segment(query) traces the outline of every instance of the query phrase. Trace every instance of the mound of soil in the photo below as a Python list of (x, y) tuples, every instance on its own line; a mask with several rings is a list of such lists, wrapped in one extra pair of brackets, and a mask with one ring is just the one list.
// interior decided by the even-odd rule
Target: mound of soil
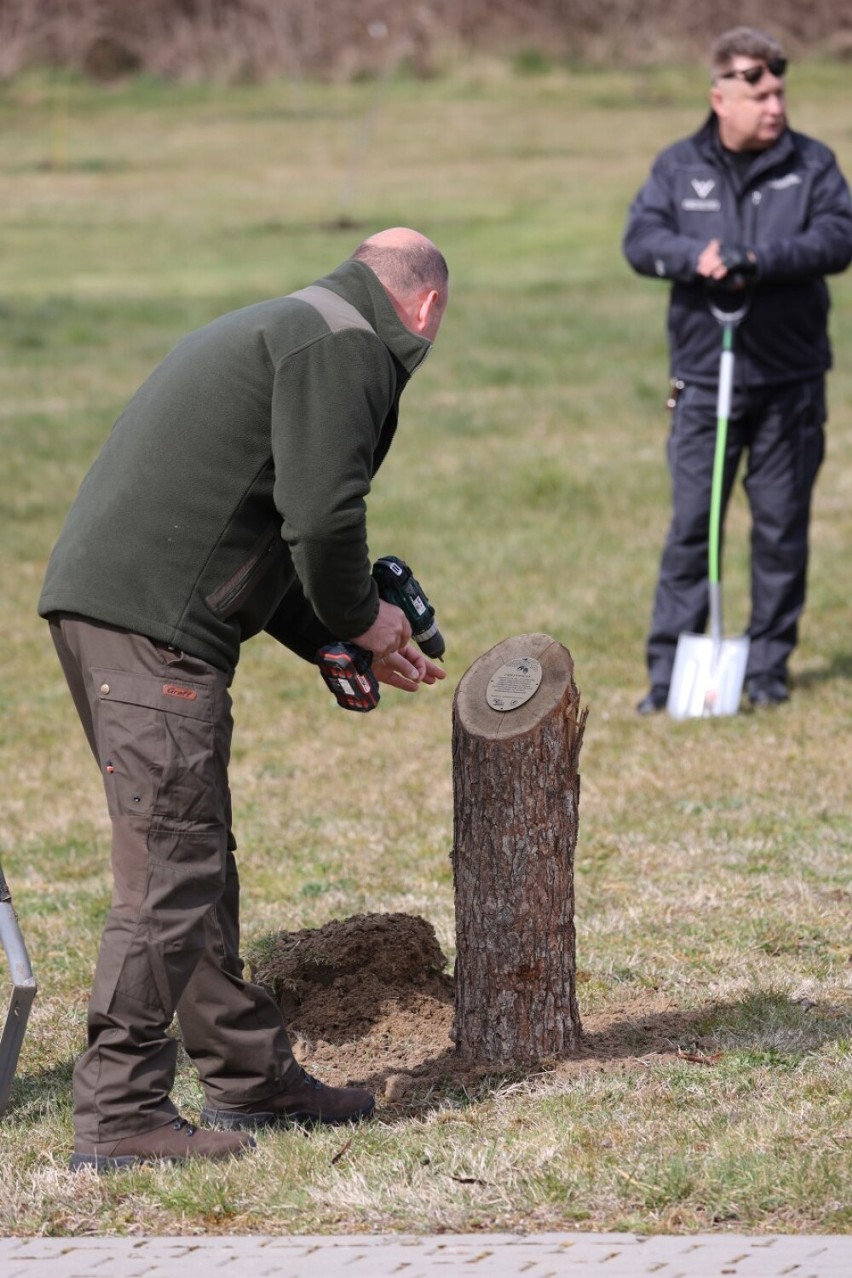
[[(253, 979), (267, 988), (281, 1008), (292, 1037), (295, 1055), (310, 1070), (331, 1084), (366, 1085), (383, 1099), (384, 1110), (422, 1108), (434, 1102), (444, 1090), (473, 1090), (512, 1071), (462, 1065), (453, 1050), (454, 983), (431, 924), (417, 916), (395, 913), (358, 915), (330, 922), (319, 928), (277, 933), (264, 947), (263, 957), (253, 962)], [(713, 1045), (695, 1033), (704, 1012), (681, 1012), (653, 993), (605, 1015), (585, 1015), (581, 1049), (569, 1059), (547, 1063), (546, 1073), (570, 1075), (588, 1070), (634, 1068), (647, 1056), (684, 1056), (702, 1061)]]
[(296, 1058), (328, 1081), (367, 1084), (390, 1100), (403, 1097), (419, 1077), (426, 1086), (451, 1070), (453, 1055), (451, 1038), (454, 1004), (453, 980), (446, 972), (447, 962), (430, 923), (420, 917), (397, 913), (358, 915), (329, 922), (320, 928), (278, 933), (265, 948), (264, 958), (253, 965), (253, 979), (269, 989), (281, 1009), (292, 1037)]

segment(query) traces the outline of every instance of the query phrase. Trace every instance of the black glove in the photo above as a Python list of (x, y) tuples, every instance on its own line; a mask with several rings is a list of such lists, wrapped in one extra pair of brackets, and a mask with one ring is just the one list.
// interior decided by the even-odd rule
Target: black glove
[(757, 261), (753, 250), (747, 246), (738, 244), (724, 244), (720, 245), (719, 254), (722, 261), (727, 268), (729, 274), (743, 277), (756, 275), (757, 267)]

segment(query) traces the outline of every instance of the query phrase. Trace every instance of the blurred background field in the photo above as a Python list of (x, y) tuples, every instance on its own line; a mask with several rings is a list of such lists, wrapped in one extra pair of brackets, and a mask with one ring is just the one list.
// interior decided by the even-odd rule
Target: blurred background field
[[(537, 1228), (849, 1230), (852, 1223), (852, 985), (848, 721), (852, 702), (848, 548), (852, 526), (852, 278), (835, 279), (828, 458), (816, 492), (809, 604), (793, 665), (794, 699), (777, 713), (680, 724), (634, 714), (644, 684), (643, 643), (669, 499), (665, 466), (665, 288), (631, 276), (618, 248), (627, 206), (659, 147), (700, 124), (707, 98), (700, 57), (614, 68), (480, 52), (440, 74), (313, 78), (293, 72), (253, 83), (174, 82), (138, 74), (96, 83), (72, 70), (26, 69), (0, 83), (0, 343), (2, 632), (0, 854), (41, 985), (10, 1108), (2, 1121), (0, 1231), (55, 1232)], [(342, 714), (313, 670), (262, 638), (247, 647), (237, 677), (233, 781), (248, 950), (277, 928), (309, 927), (365, 910), (410, 912), (429, 919), (453, 962), (451, 703), (454, 685), (477, 655), (509, 635), (543, 630), (570, 648), (588, 717), (576, 866), (580, 1014), (599, 1039), (595, 1070), (493, 1078), (471, 1093), (452, 1088), (386, 1112), (339, 1160), (340, 1134), (270, 1136), (249, 1168), (147, 1171), (98, 1183), (68, 1176), (71, 1062), (83, 1043), (85, 1000), (108, 894), (108, 831), (99, 784), (35, 605), (47, 555), (82, 476), (127, 398), (181, 334), (227, 309), (303, 286), (338, 263), (371, 231), (401, 222), (433, 236), (451, 263), (452, 304), (434, 353), (404, 396), (402, 428), (371, 497), (371, 549), (407, 558), (433, 601), (448, 644), (446, 684), (408, 698), (388, 692), (373, 716)], [(825, 140), (852, 174), (847, 66), (822, 52), (793, 64), (788, 78), (792, 124)], [(745, 624), (748, 519), (739, 493), (729, 520), (725, 586), (729, 630)], [(200, 1093), (188, 1068), (178, 1084), (187, 1113), (196, 1112)], [(673, 1028), (665, 1053), (650, 1028), (663, 1016)]]

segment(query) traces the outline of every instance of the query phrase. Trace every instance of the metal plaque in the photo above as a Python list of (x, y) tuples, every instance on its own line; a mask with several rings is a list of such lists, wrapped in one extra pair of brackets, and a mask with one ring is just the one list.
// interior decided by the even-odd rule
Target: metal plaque
[(486, 700), (489, 706), (496, 711), (505, 712), (515, 709), (529, 701), (538, 690), (542, 677), (542, 665), (533, 657), (523, 657), (505, 664), (496, 671), (489, 681), (486, 691)]

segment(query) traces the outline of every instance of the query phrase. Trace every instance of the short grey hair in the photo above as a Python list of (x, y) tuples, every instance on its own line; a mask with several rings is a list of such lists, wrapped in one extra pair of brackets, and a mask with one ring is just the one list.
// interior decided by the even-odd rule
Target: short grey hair
[(746, 26), (738, 26), (723, 32), (714, 42), (711, 52), (711, 70), (714, 77), (729, 70), (735, 57), (739, 56), (748, 57), (766, 63), (776, 58), (784, 56), (783, 48), (777, 40), (762, 31)]
[(449, 275), (447, 263), (442, 253), (430, 242), (415, 243), (397, 247), (377, 246), (368, 239), (361, 243), (352, 255), (352, 260), (359, 260), (372, 269), (384, 286), (397, 296), (406, 297), (426, 289), (436, 289), (443, 297), (446, 293)]

